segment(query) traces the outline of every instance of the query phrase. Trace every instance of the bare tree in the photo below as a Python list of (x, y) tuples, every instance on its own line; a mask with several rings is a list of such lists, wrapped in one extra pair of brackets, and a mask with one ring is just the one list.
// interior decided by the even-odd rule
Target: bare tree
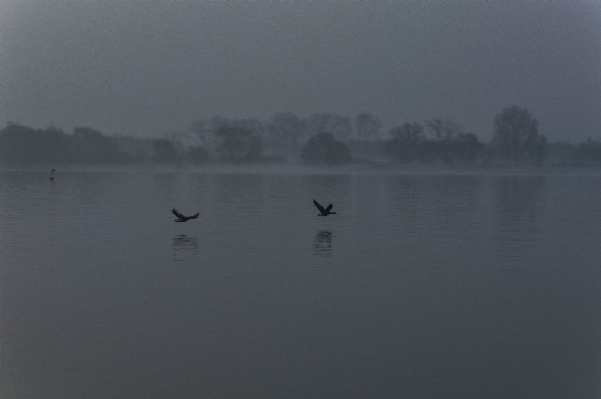
[(350, 139), (352, 132), (352, 127), (350, 118), (340, 116), (340, 115), (329, 113), (313, 113), (308, 120), (309, 130), (313, 135), (325, 132), (332, 133), (338, 140), (347, 141)]
[(449, 119), (433, 118), (427, 122), (426, 126), (429, 130), (433, 139), (438, 140), (444, 140), (448, 141), (452, 140), (456, 138), (463, 132), (461, 127), (456, 123)]
[(546, 138), (538, 133), (538, 122), (528, 110), (515, 106), (505, 108), (501, 113), (495, 115), (494, 125), (495, 129), (493, 139), (493, 145), (501, 159), (508, 160), (519, 161), (525, 159), (538, 162), (542, 162), (545, 156)]
[(288, 112), (281, 112), (273, 115), (271, 119), (267, 124), (266, 128), (268, 135), (268, 144), (273, 150), (287, 154), (295, 153), (300, 148), (300, 144), (307, 134), (307, 122), (297, 117), (294, 113)]
[(357, 135), (358, 140), (363, 141), (369, 141), (379, 137), (380, 135), (380, 131), (382, 126), (380, 120), (371, 113), (361, 113), (355, 117), (355, 128)]
[(386, 145), (384, 149), (385, 152), (390, 158), (402, 163), (405, 163), (417, 160), (419, 158), (420, 144), (424, 141), (423, 130), (424, 130), (422, 125), (418, 123), (406, 123), (399, 127), (392, 128), (390, 133), (393, 137)]

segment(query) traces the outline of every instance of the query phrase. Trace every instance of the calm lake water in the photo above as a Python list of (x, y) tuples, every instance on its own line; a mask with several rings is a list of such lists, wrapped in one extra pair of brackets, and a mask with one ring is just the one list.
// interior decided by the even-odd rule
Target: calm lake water
[[(323, 172), (305, 170), (274, 173), (163, 171), (58, 171), (52, 183), (48, 171), (0, 171), (1, 351), (1, 398), (68, 398), (514, 398), (601, 398), (601, 174), (516, 173), (462, 174)], [(337, 215), (318, 217), (313, 198), (326, 205), (332, 202)], [(200, 219), (174, 224), (173, 206), (186, 215), (200, 212)]]

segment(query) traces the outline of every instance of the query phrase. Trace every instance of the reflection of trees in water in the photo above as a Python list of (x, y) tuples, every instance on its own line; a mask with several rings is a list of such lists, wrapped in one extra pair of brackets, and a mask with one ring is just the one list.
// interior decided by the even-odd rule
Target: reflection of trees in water
[(216, 176), (216, 182), (217, 194), (220, 201), (225, 201), (229, 202), (235, 200), (239, 200), (250, 197), (255, 198), (261, 195), (263, 183), (264, 183), (262, 175), (258, 175), (237, 173), (225, 173)]
[(172, 241), (173, 253), (173, 261), (185, 261), (191, 255), (197, 255), (199, 246), (197, 237), (180, 234), (175, 236)]
[(332, 248), (333, 233), (327, 230), (322, 230), (317, 233), (314, 239), (313, 248), (313, 254), (319, 256), (327, 256), (325, 257), (331, 256), (332, 251), (333, 247)]
[(302, 176), (302, 183), (306, 192), (320, 193), (318, 200), (322, 200), (324, 202), (336, 204), (338, 198), (348, 198), (352, 188), (352, 176), (341, 174), (310, 174)]
[(409, 206), (418, 209), (430, 209), (447, 214), (458, 207), (462, 210), (466, 208), (473, 209), (480, 195), (481, 187), (481, 178), (469, 175), (464, 176), (442, 175), (438, 176), (422, 175), (411, 175), (407, 176), (392, 176), (387, 178), (386, 184), (391, 200), (391, 205), (398, 209), (405, 210)]
[(264, 176), (258, 174), (226, 173), (224, 174), (219, 174), (215, 176), (215, 200), (218, 204), (218, 208), (214, 210), (218, 214), (226, 212), (232, 214), (240, 213), (251, 216), (259, 216), (264, 202), (257, 200), (263, 197)]
[(495, 179), (494, 184), (495, 228), (498, 241), (501, 250), (509, 255), (518, 255), (525, 250), (531, 247), (536, 240), (540, 229), (540, 225), (544, 212), (544, 206), (546, 194), (546, 178), (541, 176), (504, 176)]
[(388, 212), (395, 215), (395, 219), (389, 219), (395, 230), (406, 231), (408, 236), (414, 238), (419, 241), (421, 236), (426, 236), (430, 239), (442, 240), (451, 244), (466, 232), (465, 225), (474, 227), (474, 233), (482, 221), (480, 215), (476, 212), (481, 206), (481, 199), (483, 190), (482, 177), (467, 175), (402, 175), (387, 177), (385, 182), (388, 199), (387, 205), (391, 208)]

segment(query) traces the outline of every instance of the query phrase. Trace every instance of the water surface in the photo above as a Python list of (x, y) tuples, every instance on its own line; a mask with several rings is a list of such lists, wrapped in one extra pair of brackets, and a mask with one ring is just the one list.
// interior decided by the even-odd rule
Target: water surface
[[(0, 230), (2, 333), (2, 398), (511, 398), (595, 398), (601, 396), (601, 245), (601, 177), (597, 175), (523, 174), (418, 174), (326, 172), (316, 173), (238, 173), (167, 171), (58, 171), (52, 183), (46, 171), (0, 171)], [(337, 215), (318, 217), (313, 198), (325, 205), (332, 202)], [(198, 220), (174, 224), (173, 206), (186, 215), (201, 212)]]

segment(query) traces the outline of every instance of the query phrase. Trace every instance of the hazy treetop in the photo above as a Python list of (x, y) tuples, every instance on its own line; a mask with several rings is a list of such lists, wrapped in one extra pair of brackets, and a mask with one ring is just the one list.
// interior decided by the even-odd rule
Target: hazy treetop
[(0, 124), (12, 121), (39, 128), (53, 124), (68, 130), (75, 126), (91, 126), (106, 133), (143, 134), (157, 135), (174, 129), (186, 129), (192, 121), (216, 116), (266, 119), (276, 112), (289, 111), (305, 117), (313, 113), (335, 113), (352, 118), (365, 111), (380, 117), (384, 128), (436, 117), (452, 119), (487, 140), (492, 136), (494, 115), (504, 108), (515, 104), (530, 110), (540, 123), (540, 131), (553, 140), (566, 139), (580, 140), (601, 135), (601, 2), (198, 2), (21, 2), (0, 0), (2, 13), (1, 96)]

